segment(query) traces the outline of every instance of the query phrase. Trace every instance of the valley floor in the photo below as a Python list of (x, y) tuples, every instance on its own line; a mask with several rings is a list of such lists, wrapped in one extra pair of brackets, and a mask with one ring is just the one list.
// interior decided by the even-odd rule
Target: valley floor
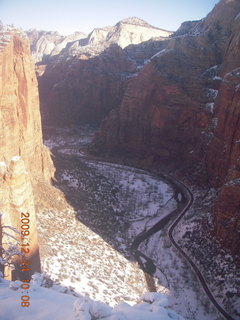
[[(177, 204), (172, 186), (167, 182), (146, 171), (118, 164), (114, 164), (101, 161), (89, 157), (86, 151), (94, 133), (94, 129), (87, 127), (81, 127), (74, 130), (64, 129), (50, 129), (45, 138), (45, 144), (51, 149), (56, 170), (55, 191), (37, 185), (40, 200), (38, 207), (38, 225), (41, 250), (42, 268), (51, 279), (64, 285), (72, 287), (81, 294), (89, 295), (92, 299), (98, 299), (113, 306), (124, 300), (131, 304), (136, 303), (139, 296), (149, 290), (146, 274), (140, 270), (130, 249), (133, 240), (140, 233), (147, 230), (161, 218), (167, 215), (176, 208)], [(152, 259), (157, 268), (153, 278), (157, 292), (163, 292), (168, 295), (171, 308), (180, 314), (187, 320), (218, 320), (223, 319), (211, 304), (192, 270), (172, 245), (167, 235), (168, 226), (141, 244), (140, 249), (148, 257)], [(189, 254), (192, 248), (184, 235), (188, 231), (192, 232), (196, 226), (196, 219), (192, 208), (180, 225), (177, 236), (183, 245), (188, 248)], [(231, 281), (226, 283), (227, 289), (235, 275), (234, 271)], [(221, 293), (215, 287), (216, 295)], [(207, 278), (215, 285), (215, 280)], [(237, 308), (235, 299), (232, 303)], [(220, 296), (220, 303), (224, 299)]]

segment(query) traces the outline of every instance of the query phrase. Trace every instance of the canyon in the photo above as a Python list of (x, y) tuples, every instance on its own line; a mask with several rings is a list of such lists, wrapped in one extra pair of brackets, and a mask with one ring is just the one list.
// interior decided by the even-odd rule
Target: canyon
[[(160, 173), (182, 181), (191, 189), (195, 199), (191, 209), (179, 224), (174, 234), (178, 242), (200, 269), (218, 300), (236, 319), (240, 314), (238, 283), (235, 278), (240, 264), (240, 9), (239, 0), (221, 0), (205, 18), (199, 21), (184, 22), (176, 32), (159, 29), (138, 18), (129, 18), (119, 21), (116, 25), (95, 29), (88, 35), (78, 31), (66, 37), (51, 31), (30, 30), (25, 33), (11, 27), (0, 27), (0, 109), (1, 130), (0, 155), (1, 213), (0, 226), (9, 227), (11, 236), (19, 238), (14, 230), (21, 230), (20, 215), (24, 212), (31, 213), (30, 275), (42, 269), (52, 277), (47, 280), (48, 285), (59, 282), (80, 291), (111, 304), (121, 301), (123, 296), (130, 301), (135, 301), (141, 292), (135, 284), (139, 283), (146, 292), (149, 288), (149, 278), (135, 263), (130, 248), (132, 239), (146, 230), (167, 209), (176, 210), (183, 196), (174, 189), (174, 185), (159, 178)], [(153, 277), (157, 290), (173, 291), (169, 302), (188, 319), (220, 319), (200, 288), (194, 274), (169, 243), (167, 227), (140, 245), (142, 251), (158, 267)], [(19, 257), (13, 261), (18, 266), (11, 277), (19, 278)], [(200, 304), (189, 306), (190, 296)], [(111, 271), (117, 284), (111, 288)], [(179, 296), (182, 289), (187, 299)]]

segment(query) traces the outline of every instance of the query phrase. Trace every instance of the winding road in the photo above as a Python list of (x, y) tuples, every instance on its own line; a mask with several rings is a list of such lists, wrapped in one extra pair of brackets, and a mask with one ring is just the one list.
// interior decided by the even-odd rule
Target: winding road
[[(188, 255), (184, 251), (176, 241), (174, 238), (174, 231), (177, 226), (182, 218), (192, 205), (194, 199), (191, 191), (186, 185), (172, 177), (168, 176), (159, 175), (158, 177), (168, 181), (174, 188), (176, 201), (178, 202), (178, 208), (170, 213), (169, 215), (163, 218), (156, 224), (147, 231), (140, 234), (135, 238), (132, 244), (132, 248), (135, 252), (135, 255), (139, 263), (143, 270), (153, 275), (156, 271), (156, 267), (151, 259), (146, 256), (138, 250), (139, 245), (144, 241), (160, 230), (164, 227), (177, 215), (177, 217), (168, 230), (168, 235), (174, 247), (178, 250), (191, 266), (198, 278), (205, 292), (209, 299), (219, 312), (225, 319), (230, 320), (235, 320), (232, 316), (227, 313), (218, 303), (215, 299), (208, 286), (203, 276), (198, 268)], [(141, 260), (142, 256), (146, 262), (144, 266)], [(179, 200), (178, 195), (181, 194), (181, 200)]]
[[(175, 219), (168, 229), (168, 235), (170, 240), (173, 245), (181, 254), (190, 265), (198, 278), (205, 292), (209, 299), (215, 307), (224, 318), (228, 320), (235, 320), (232, 316), (227, 313), (218, 303), (215, 299), (208, 286), (203, 276), (198, 268), (188, 255), (184, 251), (176, 241), (174, 238), (174, 231), (177, 226), (182, 218), (192, 205), (193, 201), (193, 194), (186, 185), (179, 181), (175, 178), (169, 175), (154, 174), (158, 178), (167, 181), (173, 188), (175, 192), (175, 199), (177, 203), (177, 208), (164, 217), (148, 230), (143, 232), (136, 236), (136, 237), (132, 243), (131, 249), (132, 249), (142, 269), (152, 276), (155, 273), (157, 268), (152, 260), (141, 252), (138, 248), (141, 243), (162, 229), (170, 223), (175, 217)], [(99, 159), (95, 157), (87, 156), (83, 154), (79, 157), (84, 159), (107, 164), (117, 165), (117, 163), (113, 163), (104, 159)], [(136, 169), (142, 169), (138, 168), (129, 166), (127, 166)]]

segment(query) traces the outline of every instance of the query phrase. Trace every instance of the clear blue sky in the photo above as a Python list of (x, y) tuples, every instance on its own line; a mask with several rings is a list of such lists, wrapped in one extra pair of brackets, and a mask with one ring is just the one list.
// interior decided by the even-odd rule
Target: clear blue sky
[(69, 34), (78, 31), (89, 33), (93, 28), (116, 24), (121, 19), (134, 16), (145, 20), (151, 24), (157, 27), (173, 31), (177, 29), (183, 21), (190, 20), (197, 20), (205, 17), (219, 0), (117, 0), (63, 0), (0, 0), (0, 19), (5, 24), (13, 24), (26, 30), (32, 28), (57, 31), (63, 34)]

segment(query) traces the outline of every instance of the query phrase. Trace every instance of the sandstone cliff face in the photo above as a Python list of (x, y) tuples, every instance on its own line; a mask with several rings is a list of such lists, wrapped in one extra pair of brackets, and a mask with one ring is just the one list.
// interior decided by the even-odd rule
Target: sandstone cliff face
[[(0, 178), (1, 190), (0, 209), (4, 214), (2, 221), (2, 225), (14, 227), (21, 232), (20, 224), (21, 212), (29, 212), (30, 240), (30, 253), (31, 261), (30, 265), (31, 273), (40, 269), (35, 217), (35, 213), (31, 183), (32, 179), (43, 179), (48, 182), (53, 173), (52, 164), (47, 149), (43, 146), (37, 84), (33, 61), (30, 52), (28, 39), (25, 35), (16, 30), (8, 30), (2, 29), (0, 35), (0, 118), (1, 126), (0, 135), (1, 139), (0, 146)], [(19, 257), (14, 260), (19, 263)]]
[(0, 157), (1, 161), (8, 162), (13, 156), (17, 155), (21, 156), (31, 174), (36, 177), (49, 179), (51, 175), (49, 164), (49, 155), (47, 149), (43, 146), (42, 139), (42, 134), (37, 83), (34, 66), (30, 52), (28, 39), (23, 34), (9, 31), (1, 33), (0, 66), (0, 114), (1, 128), (0, 133), (1, 137), (0, 146)]
[[(169, 159), (179, 159), (198, 158), (205, 154), (208, 141), (212, 115), (212, 111), (209, 107), (214, 100), (214, 90), (208, 74), (210, 69), (221, 62), (223, 54), (222, 50), (228, 38), (227, 34), (219, 35), (220, 30), (215, 30), (215, 20), (210, 25), (211, 15), (205, 22), (201, 21), (190, 25), (191, 26), (187, 33), (175, 36), (168, 42), (165, 49), (148, 61), (147, 65), (141, 70), (137, 77), (130, 80), (124, 97), (119, 109), (114, 110), (107, 120), (103, 123), (100, 135), (100, 139), (109, 146), (113, 146), (134, 149), (142, 153), (143, 150), (157, 158), (162, 157)], [(216, 34), (217, 42), (212, 42), (212, 34)], [(209, 88), (205, 90), (206, 82), (209, 82)]]
[(214, 137), (209, 147), (207, 158), (207, 164), (210, 181), (213, 186), (221, 187), (217, 201), (214, 207), (214, 219), (217, 236), (221, 239), (226, 246), (231, 248), (234, 253), (239, 254), (240, 252), (240, 157), (240, 69), (239, 65), (240, 59), (240, 14), (234, 21), (234, 27), (228, 44), (220, 74), (222, 79), (218, 96), (215, 104), (216, 112), (217, 125), (214, 131)]
[(87, 122), (99, 122), (107, 115), (110, 110), (118, 105), (122, 98), (124, 87), (123, 77), (127, 74), (132, 73), (136, 68), (133, 62), (129, 61), (127, 57), (121, 49), (114, 45), (107, 49), (99, 56), (89, 59), (84, 54), (78, 58), (73, 57), (66, 60), (61, 60), (53, 64), (48, 65), (43, 75), (39, 79), (39, 85), (41, 100), (43, 118), (52, 123), (64, 125), (71, 123)]
[[(27, 240), (28, 246), (23, 249), (29, 248), (29, 254), (27, 254), (27, 258), (30, 262), (29, 267), (29, 271), (27, 275), (32, 274), (37, 271), (40, 272), (40, 266), (39, 249), (37, 236), (36, 223), (35, 209), (34, 205), (32, 187), (29, 174), (26, 170), (24, 162), (19, 156), (15, 156), (11, 160), (8, 166), (3, 162), (0, 163), (1, 172), (0, 176), (1, 196), (1, 211), (4, 213), (1, 220), (2, 226), (9, 226), (15, 228), (20, 232), (23, 230), (22, 227), (21, 219), (27, 218), (24, 220), (28, 232)], [(21, 260), (20, 256), (14, 256), (13, 258), (16, 268), (11, 276), (11, 269), (6, 269), (4, 273), (6, 278), (17, 278), (22, 275), (19, 266)], [(10, 229), (3, 230), (14, 237), (19, 239), (20, 243), (19, 249), (21, 252), (21, 240), (20, 235)], [(2, 243), (10, 243), (9, 236), (4, 236)], [(3, 246), (7, 249), (8, 245)], [(26, 277), (26, 273), (23, 277)]]
[[(184, 24), (172, 39), (167, 42), (165, 49), (148, 61), (147, 65), (140, 71), (137, 77), (129, 80), (123, 100), (119, 108), (115, 110), (103, 124), (100, 135), (103, 141), (109, 146), (113, 143), (124, 148), (134, 144), (136, 150), (144, 148), (152, 153), (164, 153), (167, 158), (188, 157), (190, 151), (190, 157), (196, 158), (203, 158), (207, 145), (210, 141), (212, 128), (216, 124), (212, 122), (214, 102), (219, 84), (217, 77), (218, 67), (222, 63), (225, 49), (231, 36), (231, 32), (234, 19), (239, 9), (239, 1), (221, 1), (207, 17), (201, 21)], [(111, 134), (108, 133), (111, 126)]]
[(239, 184), (239, 109), (239, 22), (240, 2), (236, 0), (222, 0), (206, 18), (198, 22), (185, 23), (167, 44), (166, 48), (150, 60), (147, 64), (139, 73), (137, 77), (129, 80), (124, 96), (119, 108), (112, 110), (110, 114), (103, 122), (96, 141), (99, 146), (105, 145), (110, 148), (128, 150), (155, 161), (172, 161), (180, 166), (202, 162), (206, 164), (210, 182), (212, 186), (222, 186), (217, 203), (214, 208), (215, 226), (216, 235), (223, 240), (224, 245), (229, 248), (235, 253), (239, 253), (239, 213), (240, 207)]

